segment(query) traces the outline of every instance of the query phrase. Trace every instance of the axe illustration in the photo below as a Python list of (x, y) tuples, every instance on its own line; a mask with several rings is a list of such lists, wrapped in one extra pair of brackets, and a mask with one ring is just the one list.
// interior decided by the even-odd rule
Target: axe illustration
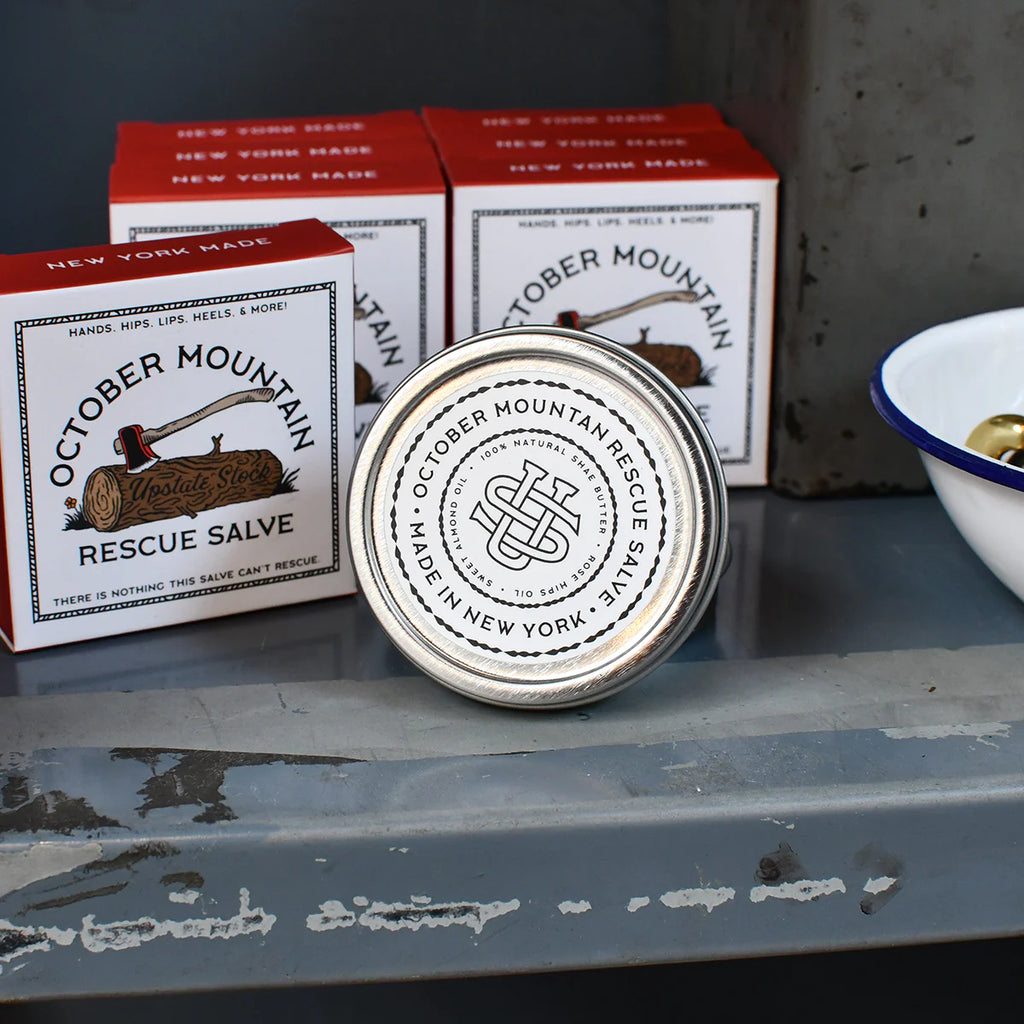
[(193, 412), (157, 428), (144, 429), (138, 424), (126, 426), (120, 429), (113, 445), (116, 453), (125, 457), (126, 471), (131, 474), (141, 473), (159, 461), (159, 456), (150, 448), (151, 444), (182, 430), (210, 416), (237, 405), (255, 402), (268, 402), (275, 394), (274, 389), (267, 387), (241, 391), (224, 396)]
[(592, 315), (582, 315), (575, 311), (565, 311), (558, 314), (557, 325), (585, 331), (598, 324), (665, 302), (679, 302), (692, 303), (698, 300), (697, 292), (688, 290), (659, 292), (608, 310)]

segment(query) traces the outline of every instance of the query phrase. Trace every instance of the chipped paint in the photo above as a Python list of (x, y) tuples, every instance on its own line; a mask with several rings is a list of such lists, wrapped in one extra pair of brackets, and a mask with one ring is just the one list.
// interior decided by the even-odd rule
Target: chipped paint
[(824, 896), (846, 892), (845, 882), (837, 877), (820, 880), (806, 879), (774, 885), (761, 885), (753, 887), (750, 892), (750, 902), (759, 903), (768, 899), (789, 900), (800, 902), (814, 901)]
[(199, 898), (201, 894), (198, 890), (191, 889), (187, 889), (183, 891), (173, 891), (168, 894), (168, 900), (174, 903), (190, 905), (194, 905)]
[(727, 887), (717, 888), (687, 888), (666, 892), (660, 896), (659, 900), (663, 905), (672, 909), (679, 909), (695, 907), (703, 907), (709, 914), (717, 907), (734, 899), (736, 894), (735, 888)]
[(73, 943), (78, 933), (73, 929), (65, 929), (57, 927), (17, 926), (6, 920), (0, 918), (0, 974), (4, 971), (3, 964), (8, 964), (20, 957), (32, 953), (49, 951), (57, 946), (67, 946)]
[(876, 895), (886, 891), (898, 884), (898, 879), (888, 876), (883, 876), (878, 878), (872, 878), (867, 881), (863, 887), (863, 891), (869, 893)]
[(434, 928), (439, 927), (466, 926), (479, 935), (487, 921), (518, 911), (521, 905), (518, 899), (486, 903), (468, 902), (451, 902), (433, 903), (426, 897), (411, 897), (409, 903), (372, 901), (366, 897), (359, 896), (351, 898), (354, 905), (365, 909), (358, 915), (339, 900), (329, 900), (319, 905), (320, 914), (307, 915), (306, 927), (315, 932), (324, 932), (357, 924), (373, 931), (384, 929), (390, 931), (412, 930), (417, 931), (422, 927)]
[(68, 836), (78, 832), (94, 832), (101, 828), (120, 829), (125, 827), (117, 820), (98, 812), (83, 798), (70, 796), (64, 791), (56, 789), (45, 792), (30, 792), (27, 777), (12, 774), (0, 791), (0, 832), (54, 832)]
[(770, 817), (765, 817), (760, 819), (763, 822), (774, 824), (787, 829), (788, 830), (795, 830), (795, 823), (788, 823), (784, 821)]
[(1011, 726), (1005, 723), (993, 722), (987, 723), (923, 726), (913, 726), (881, 729), (882, 734), (893, 740), (916, 739), (934, 740), (965, 736), (987, 745), (998, 746), (986, 738), (994, 736), (1001, 738), (1010, 738)]
[(416, 904), (388, 903), (374, 901), (359, 919), (359, 924), (374, 930), (384, 929), (397, 931), (405, 929), (418, 930), (421, 926), (434, 927), (467, 926), (478, 935), (489, 920), (514, 912), (520, 908), (520, 900), (514, 899), (509, 901), (495, 901), (488, 903), (454, 902), (424, 905)]
[(630, 899), (626, 909), (630, 913), (635, 913), (639, 910), (650, 905), (651, 901), (649, 897), (644, 896), (642, 897), (634, 897)]
[(329, 768), (359, 760), (347, 757), (336, 757), (160, 748), (116, 748), (110, 751), (113, 760), (135, 760), (147, 766), (153, 773), (138, 792), (145, 800), (136, 810), (142, 818), (157, 810), (194, 805), (202, 809), (192, 820), (199, 823), (212, 824), (236, 819), (237, 815), (227, 803), (223, 791), (226, 774), (231, 769), (275, 764), (294, 765), (323, 765)]
[(565, 900), (558, 904), (558, 910), (564, 915), (576, 915), (588, 912), (593, 909), (591, 903), (586, 900)]
[(116, 883), (83, 891), (79, 891), (27, 905), (18, 913), (22, 915), (43, 910), (63, 908), (84, 901), (113, 895), (127, 887), (130, 882), (126, 880)]
[(860, 910), (866, 915), (873, 915), (885, 907), (902, 889), (901, 879), (887, 874), (867, 879), (862, 890), (867, 894), (860, 900)]
[(698, 766), (698, 762), (694, 760), (682, 763), (678, 763), (661, 766), (661, 771), (671, 771), (690, 770), (695, 768)]
[(102, 847), (98, 842), (66, 843), (39, 842), (19, 851), (0, 851), (0, 897), (9, 894), (34, 883), (66, 873), (102, 857)]
[(228, 919), (216, 917), (158, 921), (150, 917), (100, 924), (96, 924), (94, 914), (83, 918), (81, 934), (82, 945), (89, 951), (95, 953), (136, 948), (149, 941), (166, 936), (178, 939), (207, 938), (231, 939), (244, 935), (256, 933), (267, 935), (276, 921), (276, 916), (265, 912), (262, 908), (250, 908), (248, 889), (239, 889), (239, 912)]
[(341, 928), (349, 928), (357, 923), (357, 915), (338, 900), (329, 900), (319, 905), (320, 913), (308, 915), (306, 919), (306, 925), (309, 930), (316, 932), (325, 932)]

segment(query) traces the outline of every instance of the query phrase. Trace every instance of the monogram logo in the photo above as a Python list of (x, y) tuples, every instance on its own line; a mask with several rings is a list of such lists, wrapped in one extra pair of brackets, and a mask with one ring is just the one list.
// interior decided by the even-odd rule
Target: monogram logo
[(551, 491), (542, 490), (538, 485), (550, 475), (546, 469), (524, 459), (522, 476), (496, 475), (487, 481), (484, 492), (490, 512), (481, 501), (476, 503), (470, 518), (490, 534), (485, 551), (499, 564), (511, 570), (524, 570), (535, 560), (550, 563), (562, 562), (569, 552), (569, 538), (556, 524), (556, 519), (575, 535), (579, 535), (580, 517), (566, 507), (565, 502), (579, 491), (577, 487), (556, 477), (551, 481)]

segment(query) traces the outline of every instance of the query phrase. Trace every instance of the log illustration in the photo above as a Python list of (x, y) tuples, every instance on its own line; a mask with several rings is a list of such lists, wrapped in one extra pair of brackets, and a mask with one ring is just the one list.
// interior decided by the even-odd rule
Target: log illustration
[(354, 365), (354, 404), (359, 405), (374, 401), (375, 390), (371, 375), (362, 365), (357, 362)]
[(113, 532), (144, 523), (182, 516), (195, 517), (202, 511), (226, 505), (265, 498), (273, 494), (281, 483), (283, 472), (281, 461), (269, 450), (220, 451), (221, 434), (212, 438), (213, 446), (208, 454), (161, 460), (141, 473), (131, 473), (124, 464), (101, 466), (91, 473), (85, 484), (82, 505), (84, 518), (99, 531)]
[(679, 388), (690, 387), (709, 382), (700, 355), (690, 345), (683, 345), (647, 342), (648, 328), (642, 328), (640, 341), (624, 345), (630, 350), (657, 368)]
[[(648, 328), (642, 328), (639, 342), (622, 344), (660, 370), (678, 387), (683, 388), (710, 383), (711, 371), (705, 370), (698, 352), (689, 345), (647, 342)], [(574, 310), (567, 310), (560, 313), (556, 321), (557, 325), (585, 331), (596, 325), (667, 302), (694, 303), (698, 298), (697, 293), (692, 290), (659, 292), (592, 315), (584, 315)]]

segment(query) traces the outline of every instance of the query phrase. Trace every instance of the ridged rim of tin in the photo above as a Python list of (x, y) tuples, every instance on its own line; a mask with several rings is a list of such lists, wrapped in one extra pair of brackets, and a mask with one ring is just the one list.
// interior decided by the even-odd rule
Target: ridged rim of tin
[[(630, 686), (671, 656), (695, 628), (711, 602), (726, 561), (728, 517), (725, 479), (719, 457), (705, 425), (688, 399), (659, 371), (624, 346), (595, 335), (566, 328), (526, 326), (491, 331), (462, 341), (429, 359), (412, 372), (385, 401), (368, 428), (354, 462), (350, 485), (348, 526), (350, 551), (358, 583), (373, 613), (400, 651), (427, 676), (465, 696), (500, 706), (540, 709), (577, 706), (601, 699)], [(513, 679), (510, 672), (487, 664), (487, 656), (468, 646), (453, 645), (448, 635), (415, 625), (423, 616), (407, 588), (389, 582), (377, 550), (390, 546), (389, 471), (402, 440), (436, 408), (436, 393), (442, 389), (468, 385), (513, 364), (526, 362), (536, 374), (558, 367), (597, 376), (612, 391), (618, 389), (629, 404), (642, 405), (672, 449), (673, 458), (664, 458), (674, 486), (692, 491), (694, 526), (687, 571), (662, 601), (664, 606), (641, 637), (627, 637), (625, 627), (608, 640), (621, 638), (611, 655), (592, 662), (562, 663), (542, 679)]]

